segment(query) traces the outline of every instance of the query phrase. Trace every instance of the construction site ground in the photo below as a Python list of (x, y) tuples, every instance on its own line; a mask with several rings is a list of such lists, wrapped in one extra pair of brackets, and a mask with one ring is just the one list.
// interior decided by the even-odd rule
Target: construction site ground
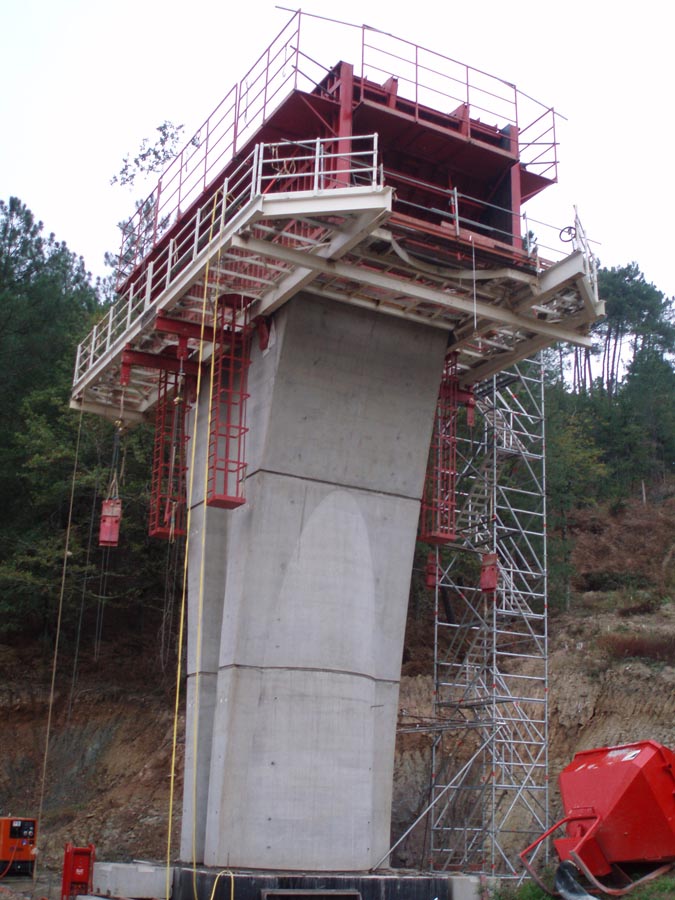
[[(617, 508), (578, 511), (572, 518), (574, 580), (569, 609), (554, 608), (550, 620), (550, 769), (553, 777), (579, 749), (650, 739), (675, 747), (675, 605), (672, 594), (675, 577), (675, 495), (646, 505), (636, 501)], [(58, 897), (64, 843), (95, 844), (98, 858), (106, 861), (166, 860), (174, 719), (175, 673), (161, 668), (158, 639), (146, 632), (141, 639), (132, 628), (116, 627), (103, 637), (98, 660), (85, 642), (80, 648), (77, 676), (73, 683), (73, 648), (67, 641), (60, 650), (42, 814), (38, 885), (23, 879), (3, 879), (0, 900), (16, 900), (7, 891)], [(38, 816), (51, 681), (52, 643), (17, 641), (0, 645), (0, 816)], [(409, 620), (400, 697), (401, 724), (427, 721), (432, 715), (432, 603), (417, 599), (416, 618)], [(398, 736), (392, 835), (399, 835), (424, 807), (428, 799), (431, 737), (422, 729)], [(177, 856), (177, 828), (181, 810), (184, 718), (181, 707), (177, 722), (172, 856)], [(424, 821), (397, 852), (393, 862), (404, 867), (423, 867)], [(559, 812), (554, 793), (551, 814)]]

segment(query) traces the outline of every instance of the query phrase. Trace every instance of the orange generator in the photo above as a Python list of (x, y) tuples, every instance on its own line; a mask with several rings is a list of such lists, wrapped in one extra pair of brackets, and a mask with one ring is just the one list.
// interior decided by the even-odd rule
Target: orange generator
[(0, 877), (9, 874), (20, 875), (33, 873), (36, 851), (37, 829), (37, 820), (29, 818), (7, 817), (0, 817)]

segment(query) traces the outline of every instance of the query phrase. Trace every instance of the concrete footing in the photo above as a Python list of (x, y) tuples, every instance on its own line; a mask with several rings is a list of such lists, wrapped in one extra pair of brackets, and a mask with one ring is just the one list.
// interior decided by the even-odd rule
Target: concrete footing
[(229, 900), (233, 896), (238, 900), (480, 900), (480, 886), (478, 877), (461, 875), (399, 873), (395, 871), (373, 874), (339, 873), (300, 873), (286, 874), (255, 872), (235, 872), (198, 869), (186, 868), (175, 869), (172, 900), (194, 900), (194, 884), (197, 888), (196, 900)]
[[(375, 874), (333, 873), (288, 873), (238, 872), (177, 866), (170, 870), (169, 881), (172, 900), (231, 900), (232, 895), (238, 900), (481, 900), (480, 882), (477, 876), (430, 874), (391, 871)], [(91, 899), (103, 897), (165, 900), (166, 896), (166, 867), (149, 863), (115, 863), (97, 862), (94, 867), (93, 894)]]
[[(97, 897), (133, 898), (140, 900), (147, 898), (155, 898), (162, 900), (166, 897), (167, 874), (165, 866), (139, 862), (130, 864), (122, 863), (95, 862), (94, 866), (93, 881), (93, 892)], [(173, 883), (174, 871), (172, 868), (169, 874), (169, 886)]]

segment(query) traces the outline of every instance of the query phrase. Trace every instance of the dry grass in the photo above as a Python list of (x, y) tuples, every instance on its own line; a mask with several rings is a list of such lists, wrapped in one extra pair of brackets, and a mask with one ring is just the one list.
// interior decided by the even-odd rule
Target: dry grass
[(636, 658), (675, 666), (675, 635), (656, 632), (645, 632), (643, 633), (615, 633), (602, 635), (598, 640), (599, 646), (609, 654), (612, 659), (623, 660), (629, 658)]

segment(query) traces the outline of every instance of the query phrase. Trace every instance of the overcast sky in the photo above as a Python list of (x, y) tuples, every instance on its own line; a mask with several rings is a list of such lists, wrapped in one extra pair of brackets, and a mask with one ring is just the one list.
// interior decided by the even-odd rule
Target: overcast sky
[[(0, 7), (3, 77), (0, 98), (0, 198), (20, 197), (59, 239), (65, 240), (95, 274), (104, 274), (103, 253), (118, 248), (117, 222), (133, 211), (134, 194), (109, 183), (127, 152), (133, 153), (164, 119), (184, 124), (189, 137), (291, 17), (266, 0), (192, 0), (188, 3), (158, 0), (3, 0)], [(674, 138), (672, 34), (668, 5), (649, 0), (640, 3), (540, 2), (425, 0), (395, 4), (390, 0), (345, 0), (335, 5), (307, 0), (302, 10), (379, 28), (506, 79), (567, 117), (559, 129), (559, 184), (544, 191), (530, 214), (561, 227), (572, 223), (574, 203), (604, 265), (620, 265), (636, 260), (649, 280), (669, 295), (675, 295), (673, 256), (675, 189), (671, 171)], [(346, 56), (340, 45), (330, 44), (320, 60), (331, 64)]]

